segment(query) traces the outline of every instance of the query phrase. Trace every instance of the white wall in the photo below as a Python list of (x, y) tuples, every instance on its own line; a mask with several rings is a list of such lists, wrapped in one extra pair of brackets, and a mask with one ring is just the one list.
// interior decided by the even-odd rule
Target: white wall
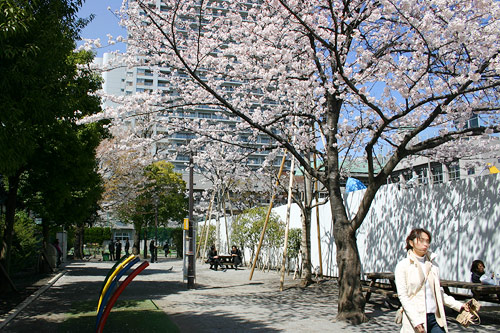
[[(438, 254), (437, 261), (440, 265), (442, 278), (470, 281), (470, 264), (475, 259), (481, 259), (485, 262), (487, 271), (500, 271), (500, 257), (495, 253), (500, 246), (500, 173), (434, 185), (426, 185), (408, 189), (398, 188), (397, 184), (383, 186), (378, 192), (369, 212), (357, 234), (357, 242), (362, 264), (362, 272), (381, 271), (393, 271), (397, 262), (406, 256), (405, 239), (412, 228), (421, 227), (428, 229), (433, 235), (431, 249)], [(337, 276), (336, 251), (333, 237), (330, 207), (328, 203), (319, 208), (321, 244), (323, 263), (323, 275)], [(316, 213), (313, 209), (311, 235), (312, 262), (314, 267), (319, 267), (316, 219)], [(351, 213), (355, 213), (364, 192), (362, 190), (347, 194), (345, 201)], [(292, 205), (290, 228), (301, 228), (300, 211), (297, 206)], [(286, 205), (272, 209), (285, 221), (286, 217)], [(225, 242), (224, 218), (221, 218), (221, 242)]]

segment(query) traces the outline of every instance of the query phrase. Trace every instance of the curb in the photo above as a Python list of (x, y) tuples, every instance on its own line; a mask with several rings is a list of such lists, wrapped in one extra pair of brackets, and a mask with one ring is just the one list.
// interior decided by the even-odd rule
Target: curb
[(67, 270), (63, 270), (55, 276), (50, 280), (49, 280), (47, 284), (39, 289), (34, 293), (29, 296), (15, 308), (8, 313), (5, 318), (0, 323), (0, 330), (2, 329), (12, 320), (25, 308), (30, 304), (49, 288), (60, 278), (67, 272)]

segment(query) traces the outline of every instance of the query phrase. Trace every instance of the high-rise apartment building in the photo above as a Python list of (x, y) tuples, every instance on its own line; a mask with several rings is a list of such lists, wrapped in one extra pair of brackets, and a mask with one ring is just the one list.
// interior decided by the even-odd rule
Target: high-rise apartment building
[[(172, 91), (169, 86), (169, 75), (173, 75), (168, 68), (130, 67), (120, 65), (120, 55), (105, 53), (102, 58), (96, 58), (95, 62), (99, 65), (109, 69), (103, 72), (103, 89), (106, 94), (117, 96), (128, 96), (145, 92), (160, 92), (160, 94), (167, 94)], [(177, 131), (156, 143), (151, 152), (167, 150), (167, 155), (171, 157), (168, 161), (174, 164), (175, 171), (183, 173), (185, 180), (187, 180), (186, 168), (190, 157), (189, 152), (183, 149), (187, 142), (196, 136), (188, 131)], [(220, 117), (221, 110), (209, 106), (199, 105), (188, 109), (184, 108), (166, 113), (158, 112), (154, 115), (160, 120), (165, 120), (169, 117), (174, 117), (195, 120), (201, 119), (226, 123), (227, 128), (234, 128), (238, 120), (233, 117)], [(256, 141), (249, 142), (250, 133), (241, 132), (238, 136), (240, 143), (250, 146), (248, 158), (241, 161), (252, 169), (257, 169), (262, 166), (269, 152), (262, 148), (271, 144), (272, 140), (268, 135), (259, 134)], [(153, 135), (165, 134), (167, 129), (159, 125), (152, 129)], [(195, 187), (200, 190), (207, 186), (200, 185), (202, 177), (195, 175)], [(273, 165), (279, 166), (282, 156), (276, 156)], [(226, 86), (229, 90), (234, 82), (228, 82)], [(109, 106), (113, 106), (112, 102), (107, 102)], [(286, 168), (291, 164), (287, 160)]]
[[(117, 96), (130, 96), (140, 93), (153, 93), (163, 95), (175, 94), (175, 88), (171, 84), (171, 79), (174, 75), (177, 79), (188, 76), (180, 71), (175, 71), (167, 66), (163, 67), (149, 66), (128, 67), (124, 65), (120, 55), (105, 53), (102, 58), (97, 58), (96, 62), (100, 65), (109, 69), (103, 72), (103, 89), (105, 93)], [(196, 121), (205, 120), (213, 123), (224, 124), (229, 131), (236, 128), (236, 125), (240, 120), (220, 109), (209, 105), (198, 105), (196, 106), (172, 109), (167, 112), (157, 111), (154, 116), (158, 118), (158, 125), (151, 129), (154, 136), (163, 134), (163, 139), (153, 144), (152, 152), (159, 151), (166, 152), (167, 160), (174, 164), (175, 171), (182, 172), (186, 177), (186, 168), (191, 154), (184, 148), (187, 142), (195, 137), (194, 132), (177, 130), (172, 133), (166, 134), (169, 129), (161, 126), (162, 120), (166, 120), (170, 117)], [(252, 169), (257, 169), (262, 166), (269, 153), (265, 148), (270, 147), (273, 142), (269, 136), (262, 134), (255, 135), (240, 131), (236, 137), (238, 142), (248, 147), (245, 152), (248, 157), (240, 162), (245, 164)], [(207, 4), (206, 14), (217, 16), (225, 15), (225, 0), (214, 0)], [(148, 3), (150, 8), (164, 12), (170, 10), (162, 0), (155, 0)], [(225, 80), (221, 86), (226, 91), (231, 91), (242, 83)], [(255, 105), (256, 108), (273, 108), (273, 101), (261, 101), (261, 105)], [(273, 165), (279, 166), (282, 156), (277, 156), (273, 162)], [(196, 178), (201, 178), (195, 175), (195, 186), (200, 190), (201, 183)], [(249, 8), (261, 0), (248, 0)], [(188, 17), (180, 20), (189, 21)], [(244, 17), (246, 13), (239, 13)]]

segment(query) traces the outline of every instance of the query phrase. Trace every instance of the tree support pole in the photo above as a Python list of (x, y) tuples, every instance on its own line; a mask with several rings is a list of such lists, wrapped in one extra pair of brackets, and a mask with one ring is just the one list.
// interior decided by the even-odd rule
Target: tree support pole
[(211, 211), (212, 204), (215, 196), (215, 191), (214, 191), (211, 198), (205, 220), (204, 226), (201, 232), (201, 235), (197, 250), (196, 257), (197, 258), (199, 258), (199, 254), (203, 237), (204, 235), (204, 231), (206, 231), (207, 226), (207, 222), (209, 219), (209, 218)]
[(285, 269), (287, 254), (288, 241), (289, 233), (290, 218), (290, 214), (292, 199), (292, 191), (294, 178), (295, 158), (292, 157), (290, 172), (288, 192), (287, 207), (286, 224), (284, 244), (283, 257), (282, 262), (280, 282), (280, 291), (283, 291), (283, 288), (285, 276)]
[[(318, 181), (319, 180), (315, 179), (315, 188), (316, 210), (316, 216), (317, 230), (318, 250), (319, 258), (320, 270), (319, 274), (322, 278), (323, 274), (322, 260), (321, 243), (320, 227), (319, 208), (319, 204), (318, 206), (319, 198), (319, 188)], [(314, 167), (317, 171), (316, 155), (317, 154), (313, 154), (314, 163)]]
[(210, 222), (212, 212), (213, 202), (215, 198), (216, 190), (217, 190), (215, 187), (212, 198), (212, 203), (209, 207), (208, 218), (208, 224), (206, 230), (205, 240), (203, 252), (201, 257), (203, 262), (205, 258), (209, 232), (210, 226)]
[[(251, 280), (253, 276), (253, 274), (259, 254), (267, 226), (268, 222), (271, 212), (273, 206), (273, 202), (275, 198), (276, 194), (276, 190), (274, 190), (270, 202), (269, 208), (266, 217), (262, 232), (260, 238), (259, 243), (254, 259), (250, 275), (249, 280)], [(286, 152), (285, 150), (282, 160), (278, 174), (278, 176), (276, 182), (276, 187), (278, 187), (280, 178), (281, 177), (285, 162), (286, 158)]]
[(225, 200), (224, 196), (224, 192), (226, 192), (226, 188), (224, 186), (224, 188), (221, 198), (222, 196), (222, 206), (225, 223), (226, 235), (227, 246), (228, 252), (229, 254), (231, 250), (231, 246), (229, 240), (229, 235), (227, 219), (226, 208)]

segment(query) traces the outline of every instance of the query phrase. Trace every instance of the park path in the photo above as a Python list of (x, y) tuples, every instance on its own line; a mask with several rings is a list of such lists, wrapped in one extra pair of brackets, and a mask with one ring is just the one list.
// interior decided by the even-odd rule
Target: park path
[[(272, 332), (396, 332), (400, 328), (392, 322), (396, 312), (388, 309), (377, 295), (372, 296), (375, 303), (367, 304), (366, 312), (371, 318), (370, 322), (357, 326), (351, 326), (335, 321), (338, 288), (335, 280), (323, 280), (304, 289), (297, 287), (297, 282), (287, 275), (284, 292), (279, 292), (279, 275), (275, 272), (263, 272), (256, 270), (251, 281), (249, 279), (250, 269), (219, 271), (209, 270), (207, 265), (197, 263), (196, 288), (188, 290), (183, 279), (182, 260), (162, 258), (159, 263), (153, 263), (134, 279), (121, 296), (119, 300), (150, 300), (176, 323), (181, 332), (247, 332), (251, 331)], [(6, 332), (57, 332), (66, 318), (67, 310), (76, 302), (86, 301), (97, 304), (97, 296), (105, 276), (112, 266), (112, 262), (90, 262), (73, 261), (66, 265), (64, 274), (25, 308), (2, 329)], [(498, 321), (483, 321), (483, 325), (462, 330), (449, 316), (450, 332), (500, 332), (500, 325)], [(145, 326), (144, 332), (149, 332)]]

